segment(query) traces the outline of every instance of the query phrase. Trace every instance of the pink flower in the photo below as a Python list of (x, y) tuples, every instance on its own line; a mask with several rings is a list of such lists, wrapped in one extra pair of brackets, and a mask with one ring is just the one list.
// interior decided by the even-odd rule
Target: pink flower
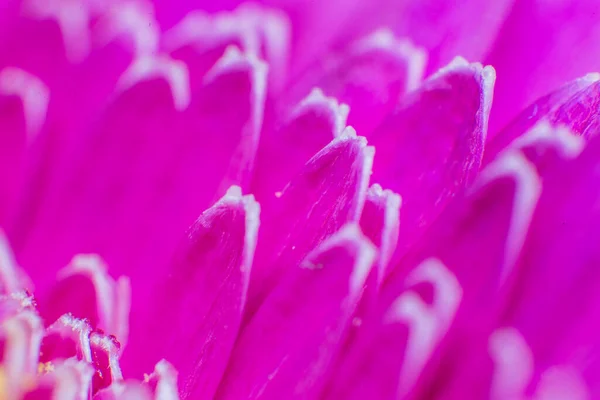
[[(336, 1), (264, 0), (259, 3), (155, 0), (5, 0), (0, 7), (0, 228), (0, 399), (130, 400), (215, 399), (588, 399), (598, 397), (599, 240), (600, 154), (598, 111), (599, 76), (585, 72), (597, 67), (596, 2), (480, 0)], [(490, 61), (495, 69), (457, 56)]]

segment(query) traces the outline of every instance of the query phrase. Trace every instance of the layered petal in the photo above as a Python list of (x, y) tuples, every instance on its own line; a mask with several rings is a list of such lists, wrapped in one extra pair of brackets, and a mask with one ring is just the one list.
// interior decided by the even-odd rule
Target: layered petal
[(327, 54), (299, 77), (286, 92), (281, 102), (286, 104), (300, 99), (311, 87), (318, 87), (325, 93), (349, 105), (351, 111), (347, 122), (362, 135), (368, 137), (388, 113), (392, 111), (404, 93), (416, 89), (421, 82), (425, 67), (427, 57), (424, 50), (413, 45), (409, 40), (396, 38), (390, 30), (382, 28), (351, 43), (339, 51)]
[(275, 193), (272, 201), (263, 202), (263, 216), (251, 282), (247, 314), (252, 315), (270, 290), (274, 287), (285, 270), (297, 264), (313, 249), (327, 237), (337, 231), (347, 222), (358, 222), (364, 204), (374, 152), (363, 137), (357, 137), (352, 128), (347, 128), (343, 133), (310, 159), (297, 176), (291, 180), (282, 192)]
[(41, 314), (48, 326), (64, 314), (71, 313), (74, 317), (87, 320), (93, 328), (97, 328), (116, 336), (124, 345), (127, 339), (128, 333), (130, 294), (130, 284), (127, 278), (121, 277), (116, 281), (108, 275), (106, 266), (98, 256), (92, 255), (77, 255), (68, 267), (59, 272), (58, 282), (53, 286), (48, 296), (40, 301), (39, 305)]
[(93, 368), (87, 363), (70, 359), (49, 366), (45, 374), (39, 377), (34, 388), (23, 394), (23, 400), (30, 400), (61, 399), (70, 400), (87, 400), (90, 398), (91, 384), (91, 379), (93, 372)]
[(154, 296), (153, 310), (144, 329), (135, 332), (137, 340), (128, 351), (130, 366), (139, 372), (148, 367), (146, 361), (152, 362), (162, 357), (169, 360), (179, 372), (182, 398), (211, 399), (228, 361), (242, 318), (256, 241), (260, 208), (251, 196), (242, 196), (240, 187), (232, 187), (222, 199), (202, 214), (190, 230), (174, 262)]
[[(98, 252), (115, 272), (144, 273), (143, 268), (150, 263), (164, 269), (180, 236), (203, 208), (231, 184), (247, 182), (251, 170), (262, 119), (265, 67), (260, 61), (232, 49), (225, 54), (204, 79), (202, 87), (195, 92), (190, 92), (185, 64), (162, 55), (139, 58), (121, 78), (115, 98), (81, 152), (76, 166), (48, 198), (36, 227), (19, 255), (24, 265), (41, 277), (71, 254), (79, 252)], [(141, 298), (149, 295), (147, 282), (134, 278), (134, 293)], [(49, 240), (48, 230), (53, 232)], [(126, 240), (128, 247), (121, 246)]]
[(350, 325), (354, 310), (360, 299), (363, 287), (375, 258), (375, 249), (354, 225), (349, 225), (325, 241), (299, 265), (290, 266), (278, 286), (267, 298), (252, 320), (244, 329), (235, 347), (228, 367), (215, 399), (317, 398), (321, 392), (333, 360)]
[[(502, 128), (522, 109), (532, 101), (567, 81), (598, 69), (600, 61), (595, 50), (600, 40), (600, 33), (596, 16), (600, 9), (600, 5), (592, 0), (575, 2), (568, 1), (542, 2), (534, 0), (516, 2), (498, 35), (497, 39), (486, 60), (489, 64), (494, 65), (500, 77), (496, 93), (495, 104), (492, 115), (490, 131), (494, 134)], [(564, 60), (578, 60), (575, 62), (564, 62)]]
[(523, 111), (506, 127), (490, 140), (486, 147), (483, 164), (486, 165), (495, 158), (498, 153), (508, 146), (512, 142), (527, 132), (540, 121), (547, 121), (556, 126), (563, 125), (571, 131), (580, 135), (587, 139), (598, 131), (596, 113), (597, 103), (599, 98), (600, 78), (599, 74), (589, 74), (583, 77), (570, 82), (557, 90), (537, 100)]
[(160, 360), (156, 365), (152, 374), (146, 375), (143, 382), (137, 381), (121, 381), (115, 382), (110, 386), (100, 391), (94, 396), (94, 400), (178, 400), (179, 398), (177, 391), (177, 373), (171, 365), (164, 360)]
[[(535, 164), (544, 178), (544, 187), (513, 277), (503, 291), (498, 294), (498, 307), (491, 310), (485, 325), (480, 323), (478, 336), (473, 335), (458, 357), (458, 342), (453, 356), (450, 352), (446, 363), (454, 365), (444, 380), (439, 382), (438, 395), (443, 396), (479, 397), (485, 395), (495, 399), (528, 394), (542, 398), (551, 391), (558, 393), (571, 385), (573, 398), (588, 398), (587, 385), (598, 390), (594, 385), (598, 369), (597, 362), (581, 362), (598, 344), (594, 334), (597, 318), (597, 277), (590, 267), (598, 255), (593, 245), (596, 213), (592, 209), (598, 195), (595, 183), (597, 173), (592, 172), (597, 164), (597, 139), (578, 157), (578, 152), (564, 151), (566, 141), (552, 140), (539, 133), (541, 129), (560, 130), (543, 124), (521, 138), (528, 139), (526, 153), (545, 154), (544, 162)], [(477, 371), (479, 385), (465, 384), (473, 381), (473, 371)], [(554, 160), (553, 168), (548, 168), (549, 157)], [(554, 384), (548, 381), (549, 376), (555, 376)], [(581, 313), (573, 313), (573, 309), (580, 309)]]
[(266, 125), (261, 137), (261, 142), (257, 152), (256, 164), (251, 185), (252, 191), (257, 197), (261, 204), (272, 204), (274, 198), (295, 175), (300, 172), (309, 159), (336, 137), (340, 135), (345, 127), (349, 109), (347, 105), (341, 104), (334, 98), (325, 96), (320, 89), (314, 89), (280, 120), (274, 118), (266, 120)]
[(38, 361), (40, 346), (44, 332), (42, 322), (38, 316), (31, 310), (24, 310), (13, 315), (7, 318), (5, 317), (0, 325), (0, 343), (2, 350), (2, 375), (4, 384), (0, 391), (7, 398), (15, 398), (28, 383), (35, 378), (38, 370)]
[(493, 67), (483, 67), (479, 64), (468, 64), (465, 60), (457, 58), (449, 65), (427, 80), (420, 89), (403, 98), (397, 109), (373, 134), (372, 142), (377, 149), (377, 155), (373, 169), (373, 181), (400, 194), (403, 199), (403, 218), (398, 247), (399, 255), (403, 254), (433, 222), (451, 199), (471, 183), (479, 170), (487, 129), (487, 121), (490, 108), (495, 77)]
[[(266, 60), (270, 66), (268, 91), (278, 91), (286, 81), (289, 58), (289, 22), (285, 14), (277, 10), (259, 6), (249, 3), (241, 5), (233, 11), (223, 11), (213, 14), (208, 14), (202, 11), (196, 10), (189, 13), (174, 26), (165, 33), (162, 39), (164, 49), (174, 57), (182, 60), (201, 78), (223, 54), (226, 48), (231, 45), (236, 46), (249, 53)], [(192, 76), (192, 87), (196, 81)]]
[(405, 257), (383, 287), (378, 310), (361, 330), (361, 335), (328, 391), (329, 398), (362, 398), (369, 396), (385, 399), (401, 396), (419, 396), (425, 390), (434, 391), (430, 380), (437, 372), (444, 373), (437, 361), (441, 350), (447, 348), (453, 340), (459, 341), (477, 334), (479, 325), (494, 304), (495, 296), (513, 273), (539, 196), (540, 184), (535, 168), (517, 151), (504, 156), (482, 173), (471, 190), (463, 198), (452, 203), (435, 224), (419, 246)]

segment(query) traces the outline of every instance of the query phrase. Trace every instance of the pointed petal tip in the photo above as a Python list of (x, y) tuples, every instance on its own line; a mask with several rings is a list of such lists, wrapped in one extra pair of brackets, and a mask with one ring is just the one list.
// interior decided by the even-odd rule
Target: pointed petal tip
[(318, 110), (329, 115), (334, 127), (334, 136), (340, 135), (346, 126), (346, 123), (350, 109), (348, 105), (339, 102), (336, 98), (326, 96), (321, 89), (314, 87), (311, 91), (298, 105), (291, 113), (291, 117), (295, 118), (307, 112), (314, 110)]
[(164, 79), (169, 85), (173, 98), (175, 108), (179, 111), (183, 111), (189, 106), (191, 98), (188, 68), (183, 62), (173, 59), (163, 54), (159, 55), (144, 55), (137, 58), (132, 64), (123, 74), (117, 84), (117, 94), (123, 93), (141, 82), (154, 79)]

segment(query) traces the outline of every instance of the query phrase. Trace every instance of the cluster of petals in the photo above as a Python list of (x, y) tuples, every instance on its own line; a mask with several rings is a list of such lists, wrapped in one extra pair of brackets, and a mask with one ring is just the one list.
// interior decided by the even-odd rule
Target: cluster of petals
[(481, 0), (356, 0), (314, 1), (264, 0), (253, 4), (232, 0), (0, 0), (0, 400), (14, 400), (469, 399), (592, 399), (600, 396), (600, 236), (600, 146), (598, 114), (600, 75), (585, 73), (600, 66), (598, 23), (587, 18), (600, 10), (595, 1)]

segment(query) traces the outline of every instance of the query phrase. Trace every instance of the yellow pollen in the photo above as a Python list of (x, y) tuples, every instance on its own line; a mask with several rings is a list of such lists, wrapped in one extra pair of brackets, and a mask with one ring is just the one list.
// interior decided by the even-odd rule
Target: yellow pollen
[(53, 365), (51, 361), (44, 363), (40, 362), (38, 365), (38, 372), (39, 374), (43, 374), (51, 372), (54, 370), (54, 366)]
[(143, 379), (144, 383), (148, 383), (150, 381), (151, 377), (149, 374), (145, 373), (144, 372), (144, 377)]

